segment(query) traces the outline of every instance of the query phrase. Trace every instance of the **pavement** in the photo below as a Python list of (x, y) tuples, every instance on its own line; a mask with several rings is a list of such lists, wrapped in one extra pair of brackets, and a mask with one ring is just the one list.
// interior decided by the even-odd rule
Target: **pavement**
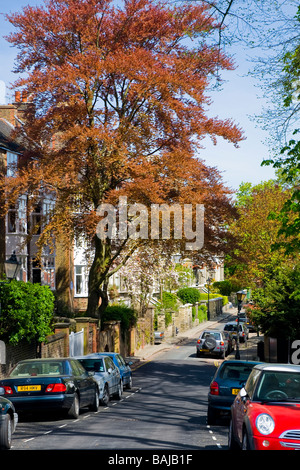
[[(177, 334), (175, 337), (166, 337), (161, 343), (155, 344), (150, 344), (141, 349), (133, 356), (127, 357), (126, 360), (132, 362), (131, 369), (135, 370), (146, 362), (149, 362), (152, 358), (160, 353), (168, 350), (179, 344), (192, 339), (196, 340), (204, 329), (213, 329), (217, 324), (232, 320), (237, 314), (237, 308), (231, 307), (228, 311), (223, 313), (213, 320), (203, 322), (193, 328)], [(240, 343), (239, 347), (240, 359), (243, 360), (258, 360), (257, 353), (257, 343), (263, 340), (263, 336), (259, 336), (255, 333), (250, 333), (248, 341), (245, 343)], [(236, 350), (233, 350), (225, 359), (235, 359)]]

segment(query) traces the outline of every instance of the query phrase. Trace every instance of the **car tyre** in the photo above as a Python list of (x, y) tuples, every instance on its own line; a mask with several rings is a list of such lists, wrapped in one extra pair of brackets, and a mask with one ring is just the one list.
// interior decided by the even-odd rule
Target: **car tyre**
[(80, 411), (80, 402), (79, 397), (77, 393), (75, 393), (73, 403), (71, 407), (68, 412), (68, 416), (71, 418), (78, 419)]
[(94, 399), (92, 405), (90, 406), (90, 410), (96, 412), (97, 412), (99, 407), (99, 393), (98, 389), (95, 390)]
[(216, 424), (217, 419), (217, 415), (215, 410), (210, 407), (208, 407), (207, 412), (207, 423), (208, 425), (212, 425)]
[(2, 423), (2, 425), (0, 429), (0, 449), (7, 449), (7, 450), (11, 448), (12, 434), (12, 420), (10, 415), (6, 414)]
[(240, 448), (235, 438), (233, 430), (233, 426), (232, 419), (230, 421), (228, 437), (228, 446), (229, 450), (240, 450)]
[(102, 397), (101, 402), (100, 400), (101, 405), (103, 405), (107, 406), (109, 402), (110, 397), (109, 395), (109, 391), (107, 383), (104, 388), (103, 396)]
[(118, 388), (118, 390), (116, 394), (114, 395), (117, 400), (120, 400), (122, 396), (123, 390), (123, 386), (122, 379), (119, 383)]
[(131, 389), (132, 387), (132, 377), (130, 374), (129, 380), (126, 386), (127, 389)]
[(242, 446), (242, 450), (250, 450), (250, 447), (248, 435), (246, 431), (243, 433)]

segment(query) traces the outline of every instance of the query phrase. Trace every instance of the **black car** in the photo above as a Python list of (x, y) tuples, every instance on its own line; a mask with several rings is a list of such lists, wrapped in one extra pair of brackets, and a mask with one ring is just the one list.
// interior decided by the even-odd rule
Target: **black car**
[[(15, 408), (11, 401), (7, 399), (2, 396), (0, 396), (0, 449), (11, 449), (12, 435), (16, 428), (18, 420), (18, 415), (15, 410)], [(0, 388), (0, 395), (4, 394), (5, 392), (3, 388)]]
[(73, 358), (48, 358), (46, 359), (37, 359), (25, 360), (18, 363), (7, 378), (0, 380), (0, 387), (4, 387), (5, 397), (11, 401), (15, 407), (17, 412), (24, 411), (34, 411), (43, 409), (47, 410), (52, 409), (64, 411), (71, 417), (78, 419), (80, 408), (87, 407), (96, 412), (99, 406), (99, 396), (98, 385), (93, 376), (85, 371), (81, 364)]

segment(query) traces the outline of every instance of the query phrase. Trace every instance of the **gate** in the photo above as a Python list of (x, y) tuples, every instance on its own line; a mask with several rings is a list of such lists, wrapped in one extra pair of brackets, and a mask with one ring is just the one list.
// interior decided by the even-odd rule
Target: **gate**
[(75, 333), (71, 332), (69, 336), (69, 354), (71, 357), (78, 356), (82, 356), (84, 353), (84, 328), (80, 331)]

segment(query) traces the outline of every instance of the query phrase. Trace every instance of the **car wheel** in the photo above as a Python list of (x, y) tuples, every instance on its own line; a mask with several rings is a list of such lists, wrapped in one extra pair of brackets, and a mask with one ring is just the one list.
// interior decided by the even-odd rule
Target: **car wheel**
[(94, 399), (92, 405), (90, 406), (90, 410), (95, 412), (98, 411), (99, 405), (99, 393), (98, 389), (95, 390)]
[(131, 377), (130, 375), (129, 380), (126, 386), (127, 389), (131, 389), (132, 387), (132, 375)]
[(10, 414), (5, 414), (3, 422), (2, 420), (2, 425), (0, 428), (0, 448), (3, 449), (9, 449), (11, 448), (12, 434), (12, 420)]
[(116, 394), (114, 395), (116, 399), (120, 400), (122, 396), (123, 390), (123, 386), (122, 379), (119, 383), (118, 388), (118, 390)]
[(104, 388), (103, 395), (101, 401), (100, 400), (101, 405), (103, 405), (107, 406), (109, 401), (110, 396), (109, 395), (108, 385), (106, 384)]
[(79, 417), (80, 409), (80, 404), (79, 397), (77, 393), (75, 393), (73, 403), (71, 407), (68, 412), (68, 416), (71, 418), (77, 419)]
[(230, 421), (228, 437), (228, 446), (229, 450), (239, 450), (240, 448), (238, 444), (235, 439), (233, 431), (233, 424), (231, 419)]
[(243, 435), (242, 446), (242, 450), (250, 450), (249, 440), (247, 432), (245, 431)]
[(216, 424), (217, 419), (217, 415), (215, 410), (210, 407), (208, 407), (207, 412), (207, 423), (208, 425), (212, 425)]

